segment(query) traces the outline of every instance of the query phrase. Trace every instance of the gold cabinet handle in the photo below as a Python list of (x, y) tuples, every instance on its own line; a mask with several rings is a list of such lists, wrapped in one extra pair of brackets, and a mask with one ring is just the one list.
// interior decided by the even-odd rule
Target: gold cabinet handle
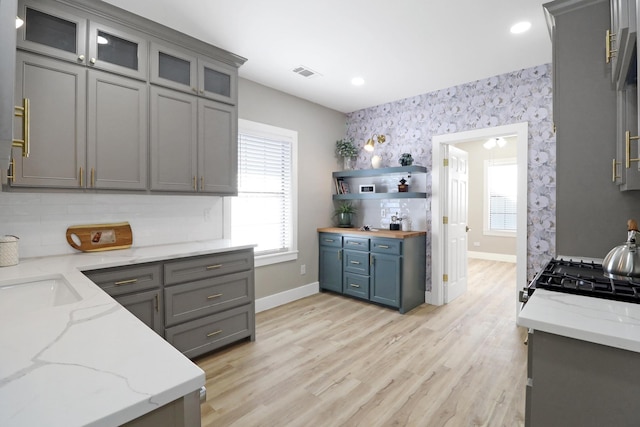
[(89, 61), (93, 66), (96, 62), (96, 58), (90, 58), (90, 61)]
[(92, 166), (91, 171), (91, 179), (90, 184), (92, 188), (95, 187), (95, 170)]
[(369, 257), (370, 259), (370, 265), (372, 265), (373, 267), (374, 263), (374, 257), (371, 253)]
[(350, 261), (351, 264), (360, 265), (360, 262), (358, 261), (352, 261), (354, 260)]
[(207, 299), (215, 299), (220, 297), (224, 294), (220, 293), (219, 294), (215, 294), (213, 295), (207, 296)]
[(621, 178), (623, 178), (619, 175), (617, 175), (617, 165), (621, 165), (621, 162), (616, 162), (616, 161), (615, 157), (612, 162), (612, 182), (616, 183), (616, 179)]
[(640, 139), (640, 136), (633, 136), (633, 138), (630, 134), (630, 131), (626, 131), (625, 134), (625, 142), (626, 160), (625, 165), (626, 163), (626, 168), (629, 169), (630, 167), (630, 163), (632, 162), (636, 162), (640, 161), (640, 158), (631, 158), (630, 156), (631, 146), (630, 148), (631, 142), (629, 141), (633, 140), (637, 140)]
[(12, 181), (10, 182), (15, 182), (15, 160), (12, 156), (10, 163), (10, 174), (7, 175), (7, 179), (10, 180)]
[(195, 180), (197, 180), (196, 176), (193, 176), (193, 190), (196, 191), (197, 191), (196, 183), (197, 181)]
[(351, 241), (349, 241), (349, 244), (352, 245), (356, 245), (360, 246), (360, 243)]
[(30, 102), (28, 98), (24, 98), (22, 106), (14, 106), (15, 110), (14, 115), (17, 117), (22, 117), (22, 125), (23, 139), (19, 140), (15, 138), (12, 142), (12, 147), (17, 147), (22, 149), (22, 157), (29, 157), (30, 153)]
[(155, 296), (155, 311), (158, 312), (159, 310), (159, 296), (157, 293)]
[(207, 334), (207, 337), (211, 337), (219, 334), (222, 333), (222, 332), (221, 328), (220, 330), (215, 331)]
[(204, 191), (204, 178), (205, 177), (201, 176), (200, 181), (200, 190), (203, 191)]
[(221, 268), (223, 265), (224, 264), (217, 264), (215, 265), (211, 265), (206, 267), (206, 270), (210, 270), (217, 269)]
[(388, 249), (391, 248), (387, 245), (378, 245), (379, 248), (386, 249)]
[(82, 54), (78, 56), (78, 61), (80, 62), (84, 62), (85, 58), (85, 55), (82, 55)]
[(137, 282), (137, 279), (133, 278), (135, 279), (131, 279), (115, 282), (114, 284), (118, 286), (128, 284), (132, 284)]
[(80, 187), (83, 187), (84, 185), (84, 172), (83, 167), (80, 167), (79, 170), (79, 179)]
[(338, 258), (341, 262), (342, 258), (342, 250), (339, 250), (338, 253)]
[(349, 285), (350, 287), (359, 288), (360, 288), (360, 285), (355, 284), (351, 283)]
[(327, 242), (334, 242), (334, 240), (332, 239), (324, 239), (326, 243)]
[(612, 58), (617, 55), (618, 51), (617, 49), (611, 49), (611, 45), (616, 39), (616, 35), (611, 32), (611, 30), (607, 30), (607, 31), (604, 44), (605, 48), (604, 56), (605, 54), (605, 61), (607, 64), (611, 62), (611, 58)]

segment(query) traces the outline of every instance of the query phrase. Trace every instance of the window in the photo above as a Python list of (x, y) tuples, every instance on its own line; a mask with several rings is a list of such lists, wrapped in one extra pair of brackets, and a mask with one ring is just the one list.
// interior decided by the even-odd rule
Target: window
[(517, 225), (517, 168), (516, 159), (501, 159), (497, 160), (485, 161), (485, 220), (484, 233), (490, 235), (514, 236)]
[(297, 229), (296, 225), (297, 211), (297, 132), (240, 119), (238, 134), (238, 196), (231, 199), (231, 237), (236, 241), (256, 243), (256, 266), (297, 259)]

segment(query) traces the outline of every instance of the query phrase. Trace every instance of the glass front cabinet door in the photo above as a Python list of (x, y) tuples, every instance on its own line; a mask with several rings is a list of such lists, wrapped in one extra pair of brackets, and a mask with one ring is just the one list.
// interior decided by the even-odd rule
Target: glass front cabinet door
[(151, 48), (151, 82), (160, 85), (232, 105), (237, 104), (237, 69), (220, 62), (216, 62), (199, 57), (195, 54), (183, 49), (152, 43)]
[(100, 69), (143, 80), (147, 80), (148, 70), (147, 63), (148, 43), (143, 37), (114, 23), (107, 24), (88, 15), (82, 17), (82, 12), (58, 3), (54, 9), (38, 0), (24, 0), (19, 3), (18, 16), (24, 20), (24, 25), (18, 30), (17, 45), (20, 48), (64, 60)]

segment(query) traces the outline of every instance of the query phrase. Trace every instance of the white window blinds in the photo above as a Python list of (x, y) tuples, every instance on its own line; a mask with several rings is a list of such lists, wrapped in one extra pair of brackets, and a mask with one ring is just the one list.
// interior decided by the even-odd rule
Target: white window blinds
[(255, 255), (261, 255), (291, 251), (293, 246), (292, 237), (292, 164), (293, 140), (286, 135), (246, 131), (241, 128), (239, 130), (238, 153), (238, 196), (232, 200), (231, 234), (234, 239), (256, 243)]

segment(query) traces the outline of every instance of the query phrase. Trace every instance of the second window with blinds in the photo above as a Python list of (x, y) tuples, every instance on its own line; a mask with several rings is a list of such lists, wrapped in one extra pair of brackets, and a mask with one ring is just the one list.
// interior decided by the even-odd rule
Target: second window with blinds
[(485, 161), (485, 198), (484, 235), (507, 236), (511, 237), (515, 236), (517, 223), (517, 166), (516, 159), (498, 159)]
[(297, 132), (256, 122), (240, 119), (238, 130), (238, 196), (231, 198), (231, 210), (230, 214), (231, 236), (234, 241), (258, 244), (255, 250), (257, 266), (297, 259)]

